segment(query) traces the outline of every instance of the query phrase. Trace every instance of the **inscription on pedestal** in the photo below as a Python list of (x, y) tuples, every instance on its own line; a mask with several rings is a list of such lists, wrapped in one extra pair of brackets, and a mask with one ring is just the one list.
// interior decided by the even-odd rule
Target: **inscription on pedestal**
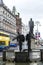
[(17, 62), (26, 62), (27, 61), (28, 53), (26, 52), (15, 52), (16, 63)]

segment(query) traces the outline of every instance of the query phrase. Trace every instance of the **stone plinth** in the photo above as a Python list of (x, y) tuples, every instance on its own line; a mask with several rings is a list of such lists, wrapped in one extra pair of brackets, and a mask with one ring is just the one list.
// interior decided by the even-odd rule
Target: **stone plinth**
[(15, 61), (18, 62), (26, 62), (28, 58), (28, 53), (26, 52), (15, 52)]

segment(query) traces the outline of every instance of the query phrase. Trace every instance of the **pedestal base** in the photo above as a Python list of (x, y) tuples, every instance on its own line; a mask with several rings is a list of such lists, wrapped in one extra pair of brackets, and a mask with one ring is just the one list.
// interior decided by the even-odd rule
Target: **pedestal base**
[(18, 62), (27, 62), (28, 60), (28, 52), (15, 52), (15, 61)]

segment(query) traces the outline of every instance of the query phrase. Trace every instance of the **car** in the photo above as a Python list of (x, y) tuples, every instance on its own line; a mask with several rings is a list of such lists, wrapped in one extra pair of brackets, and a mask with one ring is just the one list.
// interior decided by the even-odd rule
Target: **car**
[(17, 44), (15, 43), (11, 43), (10, 42), (9, 47), (17, 47)]

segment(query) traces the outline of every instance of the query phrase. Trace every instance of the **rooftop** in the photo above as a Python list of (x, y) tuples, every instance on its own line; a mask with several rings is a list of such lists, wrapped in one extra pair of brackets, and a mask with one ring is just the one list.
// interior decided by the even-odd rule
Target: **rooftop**
[(3, 5), (3, 0), (0, 0), (0, 5)]
[(3, 0), (0, 0), (0, 6), (1, 6), (7, 10), (14, 18), (16, 16), (14, 15), (13, 14), (9, 8), (3, 3)]

